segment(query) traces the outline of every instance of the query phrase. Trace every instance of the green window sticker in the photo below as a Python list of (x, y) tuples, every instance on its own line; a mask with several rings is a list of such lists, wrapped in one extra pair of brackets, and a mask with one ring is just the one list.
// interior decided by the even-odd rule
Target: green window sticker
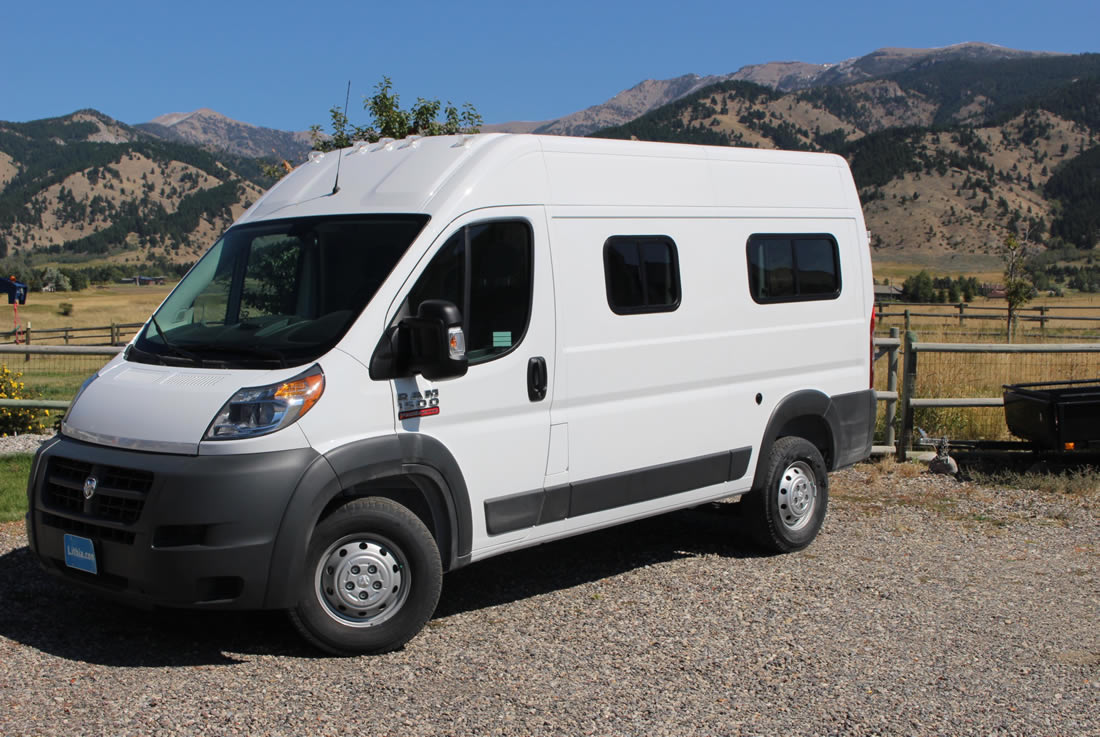
[(511, 331), (494, 331), (492, 334), (492, 348), (508, 348), (512, 346), (512, 342)]

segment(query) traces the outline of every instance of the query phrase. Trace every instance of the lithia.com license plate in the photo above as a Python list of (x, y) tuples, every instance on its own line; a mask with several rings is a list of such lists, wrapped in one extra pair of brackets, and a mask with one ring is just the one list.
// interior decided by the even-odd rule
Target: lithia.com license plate
[(64, 558), (67, 566), (93, 574), (97, 574), (97, 564), (94, 543), (90, 539), (66, 533), (64, 537)]

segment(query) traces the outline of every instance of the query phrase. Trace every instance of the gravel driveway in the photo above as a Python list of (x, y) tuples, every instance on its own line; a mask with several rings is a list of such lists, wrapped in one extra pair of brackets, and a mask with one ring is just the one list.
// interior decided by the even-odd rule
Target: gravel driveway
[(735, 504), (712, 505), (486, 561), (446, 576), (440, 609), (425, 631), (400, 652), (375, 658), (322, 658), (303, 645), (281, 614), (145, 613), (86, 598), (46, 578), (30, 560), (21, 525), (0, 526), (0, 735), (550, 735), (1100, 735), (1100, 492), (1071, 495), (989, 489), (899, 468), (888, 471), (862, 466), (834, 475), (830, 515), (819, 539), (802, 554), (760, 558), (736, 536)]

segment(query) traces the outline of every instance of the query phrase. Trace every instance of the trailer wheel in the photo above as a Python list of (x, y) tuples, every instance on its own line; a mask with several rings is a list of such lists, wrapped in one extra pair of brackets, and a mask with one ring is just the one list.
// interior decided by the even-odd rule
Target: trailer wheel
[(338, 655), (379, 654), (400, 648), (420, 631), (434, 612), (441, 591), (442, 568), (435, 540), (417, 516), (396, 502), (381, 498), (364, 498), (347, 503), (317, 525), (310, 542), (297, 605), (289, 612), (291, 620), (306, 639), (323, 650)]
[(819, 532), (826, 514), (828, 499), (828, 476), (821, 454), (813, 444), (801, 437), (789, 436), (776, 440), (768, 457), (764, 482), (747, 496), (745, 514), (753, 537), (760, 547), (769, 552), (783, 553), (801, 550), (810, 544)]

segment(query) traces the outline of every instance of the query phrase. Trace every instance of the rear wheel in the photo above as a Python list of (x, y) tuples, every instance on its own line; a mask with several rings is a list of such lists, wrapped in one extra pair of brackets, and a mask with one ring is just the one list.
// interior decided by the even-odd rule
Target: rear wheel
[(441, 588), (442, 572), (439, 554), (433, 537), (418, 517), (405, 507), (384, 498), (364, 498), (347, 503), (317, 525), (308, 548), (306, 573), (300, 583), (299, 602), (290, 612), (291, 619), (307, 640), (329, 653), (345, 655), (384, 653), (401, 647), (420, 631), (435, 610)]
[(766, 462), (764, 481), (745, 498), (746, 518), (755, 541), (766, 551), (778, 553), (792, 552), (807, 547), (818, 534), (826, 515), (828, 499), (828, 475), (821, 453), (811, 442), (799, 437), (789, 436), (777, 439)]

